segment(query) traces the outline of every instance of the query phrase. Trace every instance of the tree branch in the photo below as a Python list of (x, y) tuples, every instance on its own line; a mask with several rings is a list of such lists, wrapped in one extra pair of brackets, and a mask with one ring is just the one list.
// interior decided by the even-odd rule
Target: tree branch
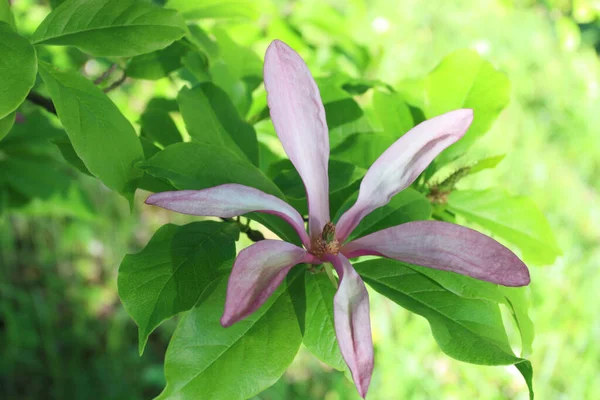
[(246, 234), (248, 238), (254, 242), (257, 242), (265, 239), (264, 235), (260, 231), (254, 230), (249, 226), (249, 219), (247, 224), (243, 224), (237, 217), (237, 219), (229, 218), (222, 218), (220, 219), (226, 222), (234, 223), (237, 225), (241, 232)]
[(117, 81), (114, 82), (103, 90), (105, 94), (117, 88), (123, 84), (127, 78), (127, 77), (124, 71), (122, 75)]
[(27, 100), (34, 104), (35, 104), (45, 109), (49, 112), (53, 114), (57, 115), (56, 109), (51, 99), (45, 97), (35, 92), (31, 91), (27, 96)]

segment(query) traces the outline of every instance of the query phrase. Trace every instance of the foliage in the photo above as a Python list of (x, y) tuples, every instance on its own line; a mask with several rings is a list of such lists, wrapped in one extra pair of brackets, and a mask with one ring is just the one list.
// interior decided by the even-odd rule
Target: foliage
[[(104, 397), (125, 398), (156, 396), (163, 378), (150, 378), (164, 353), (166, 386), (160, 397), (194, 398), (210, 392), (215, 398), (249, 398), (266, 389), (264, 399), (293, 394), (283, 379), (269, 389), (292, 363), (301, 343), (321, 361), (340, 371), (346, 370), (333, 334), (331, 301), (335, 290), (325, 275), (302, 269), (257, 314), (226, 330), (217, 323), (223, 308), (226, 276), (237, 251), (249, 243), (247, 225), (238, 221), (177, 221), (181, 225), (167, 224), (165, 215), (148, 217), (136, 192), (207, 188), (222, 183), (243, 183), (287, 200), (306, 215), (306, 200), (299, 178), (277, 143), (266, 109), (260, 55), (271, 38), (278, 37), (291, 43), (323, 78), (317, 80), (325, 103), (332, 146), (330, 169), (332, 212), (339, 214), (352, 204), (366, 169), (388, 146), (418, 122), (454, 108), (473, 107), (476, 118), (465, 140), (450, 149), (408, 189), (362, 222), (354, 233), (359, 236), (400, 223), (431, 218), (469, 224), (503, 241), (532, 265), (551, 265), (562, 254), (548, 222), (533, 200), (506, 192), (490, 179), (491, 173), (511, 175), (506, 165), (513, 149), (505, 145), (491, 154), (508, 153), (506, 161), (491, 157), (475, 143), (489, 131), (515, 91), (535, 113), (545, 112), (525, 92), (518, 77), (496, 66), (498, 58), (463, 49), (415, 57), (419, 78), (386, 73), (386, 55), (378, 56), (381, 38), (368, 45), (355, 37), (344, 17), (358, 21), (366, 2), (357, 1), (345, 17), (333, 6), (304, 3), (285, 19), (277, 5), (261, 0), (268, 8), (247, 2), (171, 0), (164, 6), (146, 2), (95, 0), (82, 9), (75, 0), (60, 3), (42, 22), (15, 6), (16, 25), (9, 7), (0, 2), (0, 42), (11, 44), (8, 68), (0, 68), (0, 80), (11, 84), (0, 91), (0, 211), (3, 215), (3, 242), (10, 246), (27, 236), (11, 230), (12, 224), (25, 224), (32, 232), (54, 229), (52, 219), (37, 227), (30, 223), (36, 215), (59, 216), (60, 224), (76, 219), (78, 229), (93, 237), (95, 227), (111, 237), (110, 223), (131, 224), (118, 237), (129, 244), (134, 236), (133, 221), (153, 217), (156, 222), (130, 245), (111, 243), (108, 273), (115, 283), (112, 267), (128, 251), (119, 268), (118, 291), (125, 308), (138, 325), (140, 353), (148, 340), (156, 345), (139, 360), (129, 346), (136, 340), (122, 311), (115, 312), (114, 327), (106, 331), (98, 310), (94, 314), (56, 315), (52, 311), (86, 293), (86, 278), (79, 275), (71, 286), (51, 275), (65, 275), (51, 268), (42, 272), (42, 284), (26, 276), (27, 285), (40, 285), (27, 297), (8, 284), (2, 286), (2, 314), (11, 330), (0, 333), (30, 349), (40, 347), (52, 366), (47, 379), (60, 381), (65, 367), (55, 343), (66, 342), (74, 364), (97, 369)], [(363, 260), (355, 265), (365, 281), (376, 291), (407, 310), (426, 319), (441, 350), (457, 360), (486, 365), (516, 365), (531, 387), (531, 364), (527, 361), (534, 338), (526, 290), (514, 291), (451, 274), (396, 262)], [(22, 396), (23, 389), (39, 394), (39, 388), (24, 389), (19, 368), (41, 368), (32, 350), (7, 376), (15, 383), (4, 389), (8, 398)], [(394, 321), (373, 318), (379, 362), (422, 350), (410, 348), (401, 351), (376, 337)], [(286, 239), (295, 233), (275, 218), (247, 215), (251, 228)], [(114, 357), (102, 357), (98, 350), (81, 364), (86, 329), (98, 333)], [(69, 241), (63, 229), (52, 233), (62, 250), (51, 256), (60, 262), (70, 244), (84, 245), (75, 231)], [(88, 397), (83, 379), (71, 395), (65, 385), (55, 387), (53, 397)], [(2, 252), (2, 265), (21, 265), (26, 252), (19, 249), (11, 262), (10, 252)], [(384, 380), (395, 378), (391, 371), (388, 378), (376, 378), (377, 396), (394, 396)], [(564, 137), (567, 152), (585, 147), (586, 136), (572, 141)], [(134, 386), (117, 385), (111, 394), (109, 382), (119, 379), (120, 371)], [(16, 338), (33, 324), (41, 325), (43, 333)], [(74, 321), (80, 325), (73, 338), (59, 328)], [(269, 15), (264, 29), (252, 28), (261, 12)], [(129, 202), (134, 214), (127, 216), (127, 207), (111, 193), (121, 193)], [(145, 379), (131, 374), (141, 364), (148, 366)], [(379, 298), (372, 308), (389, 308), (391, 303)], [(531, 193), (521, 180), (512, 191)], [(12, 283), (17, 269), (2, 271)], [(110, 199), (102, 210), (96, 204), (102, 196)], [(5, 370), (20, 356), (10, 353)], [(120, 365), (112, 360), (126, 348)], [(533, 376), (545, 367), (534, 362)], [(111, 308), (117, 308), (113, 285)], [(169, 349), (161, 354), (171, 333)], [(153, 80), (151, 92), (144, 88)]]

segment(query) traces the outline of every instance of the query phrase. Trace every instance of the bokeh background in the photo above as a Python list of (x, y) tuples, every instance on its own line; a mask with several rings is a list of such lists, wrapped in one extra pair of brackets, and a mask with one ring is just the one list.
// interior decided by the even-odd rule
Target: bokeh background
[[(472, 159), (506, 153), (506, 157), (498, 167), (460, 181), (461, 188), (502, 187), (513, 193), (531, 196), (548, 218), (564, 254), (552, 266), (532, 267), (530, 314), (537, 330), (533, 350), (534, 383), (537, 399), (600, 399), (600, 322), (599, 318), (600, 260), (600, 88), (600, 3), (593, 0), (463, 0), (441, 1), (405, 0), (309, 0), (303, 1), (261, 0), (252, 2), (234, 1), (249, 19), (218, 23), (239, 44), (254, 49), (261, 57), (270, 39), (295, 33), (303, 36), (303, 43), (289, 43), (303, 53), (316, 76), (341, 70), (352, 76), (376, 79), (392, 84), (428, 73), (444, 56), (457, 49), (472, 48), (511, 78), (511, 101), (488, 134), (469, 151)], [(178, 319), (165, 323), (151, 336), (145, 355), (138, 357), (136, 326), (120, 304), (116, 288), (117, 268), (124, 254), (139, 251), (161, 224), (189, 219), (142, 206), (142, 192), (132, 213), (123, 199), (100, 186), (100, 182), (74, 171), (68, 172), (79, 190), (29, 201), (0, 215), (0, 399), (150, 399), (164, 387), (162, 364), (166, 346)], [(485, 367), (462, 363), (445, 356), (435, 343), (426, 320), (372, 294), (372, 321), (376, 351), (376, 366), (369, 399), (527, 399), (527, 387), (514, 367)], [(357, 399), (354, 387), (341, 373), (324, 367), (304, 348), (281, 381), (256, 399)], [(172, 81), (165, 79), (155, 82), (127, 82), (110, 96), (132, 121), (137, 121), (147, 99), (157, 94), (173, 95)], [(13, 9), (21, 32), (32, 33), (50, 9), (48, 1), (14, 0)], [(55, 55), (65, 63), (83, 62), (83, 72), (100, 70), (99, 62), (82, 60), (76, 52), (57, 49)], [(346, 58), (331, 50), (337, 46), (348, 50)], [(211, 28), (215, 21), (200, 22)]]

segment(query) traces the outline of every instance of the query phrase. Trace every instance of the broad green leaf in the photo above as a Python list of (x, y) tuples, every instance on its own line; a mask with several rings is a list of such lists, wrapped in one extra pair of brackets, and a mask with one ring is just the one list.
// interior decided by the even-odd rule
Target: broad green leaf
[(248, 47), (244, 47), (239, 45), (229, 37), (225, 30), (217, 28), (212, 30), (218, 44), (219, 50), (219, 58), (230, 68), (233, 75), (239, 79), (249, 77), (256, 77), (261, 81), (262, 79), (263, 63), (260, 57), (252, 50)]
[(58, 71), (48, 64), (40, 62), (40, 73), (47, 87), (63, 126), (69, 137), (77, 154), (81, 158), (88, 170), (108, 187), (120, 193), (131, 202), (136, 188), (137, 182), (141, 176), (141, 172), (134, 168), (134, 164), (144, 158), (139, 140), (133, 127), (109, 98), (90, 81), (77, 73)]
[(438, 66), (425, 78), (401, 83), (399, 89), (413, 105), (420, 107), (424, 112), (427, 119), (460, 108), (471, 108), (474, 112), (474, 120), (471, 126), (463, 138), (443, 152), (436, 161), (440, 166), (460, 156), (480, 137), (487, 132), (500, 113), (508, 105), (510, 94), (510, 83), (506, 75), (499, 71), (490, 63), (481, 58), (474, 50), (459, 50), (444, 58)]
[(14, 30), (15, 28), (15, 22), (14, 17), (11, 11), (10, 6), (9, 0), (0, 0), (0, 22), (5, 22), (9, 24)]
[(13, 112), (25, 99), (35, 82), (37, 70), (37, 58), (35, 50), (28, 40), (18, 35), (8, 23), (0, 21), (0, 119), (4, 118)]
[(305, 329), (303, 343), (317, 358), (326, 364), (338, 370), (343, 371), (347, 371), (347, 366), (341, 354), (335, 333), (333, 309), (333, 299), (336, 292), (336, 289), (324, 273), (315, 274), (311, 273), (305, 273), (306, 302), (306, 310)]
[(375, 91), (373, 95), (373, 106), (375, 113), (381, 124), (385, 133), (397, 139), (409, 130), (415, 125), (413, 119), (410, 109), (402, 96), (398, 93), (392, 93), (380, 91)]
[[(155, 177), (166, 181), (176, 188), (182, 190), (193, 190), (207, 188), (227, 183), (237, 183), (256, 188), (283, 199), (285, 198), (277, 186), (270, 180), (257, 168), (228, 149), (220, 146), (190, 142), (191, 143), (179, 143), (169, 146), (145, 162), (138, 164), (139, 168)], [(264, 225), (280, 237), (296, 244), (300, 243), (297, 235), (289, 224), (277, 216), (257, 213), (251, 213), (246, 216), (259, 222)]]
[(469, 174), (474, 174), (482, 171), (486, 169), (493, 169), (504, 159), (505, 155), (497, 155), (499, 156), (494, 156), (479, 160), (472, 166), (471, 166), (469, 170)]
[(61, 169), (59, 164), (54, 160), (45, 156), (40, 156), (28, 154), (19, 154), (18, 157), (13, 156), (1, 161), (0, 168), (5, 174), (7, 183), (15, 190), (28, 198), (33, 198), (48, 199), (57, 193), (63, 193), (68, 190), (71, 178)]
[(529, 390), (529, 399), (532, 400), (534, 399), (533, 382), (533, 369), (530, 361), (525, 360), (521, 362), (514, 365), (517, 368), (524, 378)]
[(167, 111), (160, 109), (146, 109), (144, 113), (142, 114), (140, 122), (141, 128), (141, 135), (159, 144), (164, 147), (174, 143), (181, 142), (183, 139), (173, 120)]
[(129, 61), (125, 70), (126, 75), (132, 78), (150, 80), (157, 80), (166, 77), (172, 72), (182, 67), (182, 59), (190, 50), (190, 46), (181, 40), (175, 42), (166, 48), (149, 53), (136, 56)]
[[(157, 192), (170, 191), (177, 190), (173, 186), (166, 181), (155, 177), (147, 173), (144, 173), (142, 178), (140, 181), (138, 186), (140, 189), (156, 193)], [(157, 153), (163, 150), (155, 144), (144, 136), (139, 137), (143, 150), (145, 159), (149, 159)]]
[[(426, 220), (430, 218), (432, 211), (431, 204), (425, 196), (413, 189), (407, 188), (392, 198), (388, 204), (375, 210), (366, 216), (352, 232), (349, 237), (349, 241), (386, 228), (402, 224), (407, 222), (421, 220)], [(355, 195), (348, 198), (344, 204), (340, 207), (334, 220), (338, 220), (341, 215), (354, 204), (359, 194), (355, 192)]]
[(217, 43), (207, 35), (207, 34), (200, 26), (196, 25), (188, 25), (188, 29), (189, 33), (187, 36), (188, 40), (192, 43), (199, 49), (203, 50), (209, 57), (214, 58), (218, 56), (219, 49)]
[(531, 199), (521, 196), (513, 196), (500, 189), (489, 189), (482, 191), (469, 190), (452, 192), (448, 197), (448, 209), (487, 230), (501, 238), (517, 246), (522, 252), (524, 260), (529, 263), (537, 265), (543, 265), (552, 264), (561, 253), (548, 222), (544, 216)]
[[(303, 214), (307, 214), (306, 194), (304, 186), (300, 177), (290, 160), (283, 160), (272, 165), (271, 171), (276, 174), (273, 181), (283, 192), (292, 205), (298, 209)], [(351, 164), (342, 161), (331, 159), (329, 162), (329, 188), (331, 196), (335, 193), (347, 188), (361, 179), (364, 175), (366, 171)], [(347, 194), (341, 201), (343, 201), (347, 198)]]
[(44, 20), (32, 36), (32, 42), (37, 45), (55, 45), (74, 46), (87, 53), (97, 56), (131, 57), (161, 49), (166, 47), (186, 34), (187, 28), (184, 21), (176, 11), (164, 9), (146, 1), (130, 0), (68, 0), (52, 11)]
[(463, 298), (446, 289), (410, 265), (398, 261), (380, 258), (355, 264), (354, 266), (361, 276), (372, 288), (408, 310), (426, 318), (430, 324), (434, 338), (444, 353), (458, 360), (483, 365), (506, 365), (519, 363), (523, 360), (515, 356), (510, 347), (497, 303), (488, 300)]
[(253, 127), (241, 119), (237, 111), (223, 90), (211, 83), (207, 82), (198, 85), (192, 89), (182, 88), (177, 98), (186, 127), (191, 137), (198, 142), (213, 144), (227, 147), (240, 156), (250, 161), (253, 165), (258, 165), (258, 146), (255, 132)]
[(334, 129), (357, 120), (363, 116), (363, 112), (356, 101), (351, 98), (346, 98), (344, 99), (336, 100), (324, 104), (325, 114), (326, 112), (327, 125), (330, 130)]
[(368, 169), (387, 148), (394, 143), (396, 139), (390, 135), (383, 133), (357, 133), (349, 136), (340, 144), (331, 151), (331, 157), (351, 163), (362, 168)]
[(233, 224), (210, 221), (202, 221), (180, 226), (170, 224), (164, 225), (156, 232), (148, 244), (140, 253), (126, 255), (119, 268), (118, 285), (119, 295), (127, 311), (136, 322), (139, 328), (139, 352), (143, 352), (148, 336), (163, 321), (183, 311), (190, 310), (197, 302), (204, 290), (216, 279), (226, 274), (230, 269), (236, 254), (235, 243), (239, 234), (237, 227)]
[(88, 175), (93, 176), (89, 171), (81, 159), (77, 154), (74, 149), (72, 144), (68, 137), (65, 137), (54, 140), (53, 142), (58, 148), (66, 162), (77, 169), (81, 172)]
[(255, 4), (250, 0), (205, 0), (201, 1), (193, 0), (168, 0), (167, 7), (179, 10), (183, 14), (185, 18), (189, 20), (204, 19), (249, 19), (253, 20), (257, 19), (260, 14)]
[(15, 122), (15, 118), (16, 114), (17, 113), (13, 112), (2, 118), (0, 118), (0, 141), (5, 137), (12, 128)]
[(226, 280), (223, 279), (204, 295), (197, 307), (188, 312), (181, 320), (172, 338), (166, 353), (165, 365), (166, 387), (158, 399), (215, 399), (242, 400), (254, 396), (273, 384), (279, 379), (295, 357), (302, 341), (302, 336), (292, 301), (284, 283), (259, 310), (228, 328), (223, 328), (219, 323), (224, 307)]

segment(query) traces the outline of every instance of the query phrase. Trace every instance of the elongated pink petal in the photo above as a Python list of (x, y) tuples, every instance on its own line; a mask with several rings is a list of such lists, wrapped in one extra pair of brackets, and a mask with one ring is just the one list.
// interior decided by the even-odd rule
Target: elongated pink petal
[(201, 190), (185, 190), (157, 193), (148, 197), (146, 204), (154, 205), (180, 213), (201, 216), (208, 216), (228, 218), (251, 212), (262, 212), (279, 216), (291, 225), (297, 232), (306, 247), (311, 243), (306, 232), (303, 219), (299, 213), (291, 206), (277, 197), (267, 194), (257, 189), (237, 184), (224, 184), (219, 186)]
[(401, 137), (384, 152), (374, 163), (367, 172), (361, 183), (358, 199), (354, 205), (341, 216), (336, 226), (337, 237), (339, 241), (343, 242), (364, 217), (374, 210), (388, 203), (393, 196), (408, 187), (425, 169), (439, 153), (462, 137), (469, 127), (473, 119), (473, 112), (469, 109), (462, 109), (450, 112), (423, 122), (412, 129)]
[(357, 389), (361, 397), (365, 398), (370, 382), (374, 364), (373, 345), (371, 333), (369, 301), (367, 290), (361, 278), (344, 255), (340, 254), (327, 257), (336, 270), (340, 279), (340, 283), (334, 299), (334, 321), (337, 339), (343, 357), (350, 370)]
[(403, 224), (376, 232), (348, 243), (341, 250), (349, 258), (364, 255), (377, 255), (427, 267), (454, 272), (482, 280), (506, 286), (524, 286), (530, 283), (529, 272), (525, 264), (510, 250), (493, 239), (474, 230), (459, 225), (436, 221), (417, 221)]
[(282, 282), (291, 268), (299, 263), (315, 261), (314, 257), (305, 250), (290, 243), (276, 240), (262, 240), (241, 251), (236, 258), (228, 283), (224, 314), (221, 319), (221, 323), (225, 328), (253, 313), (266, 301)]
[(330, 220), (329, 207), (328, 159), (330, 151), (325, 113), (319, 90), (306, 64), (298, 54), (283, 42), (276, 40), (270, 44), (265, 55), (264, 72), (264, 82), (268, 97), (271, 118), (279, 138), (289, 158), (297, 170), (303, 181), (307, 194), (309, 214), (309, 231), (312, 238), (320, 234), (324, 225)]

